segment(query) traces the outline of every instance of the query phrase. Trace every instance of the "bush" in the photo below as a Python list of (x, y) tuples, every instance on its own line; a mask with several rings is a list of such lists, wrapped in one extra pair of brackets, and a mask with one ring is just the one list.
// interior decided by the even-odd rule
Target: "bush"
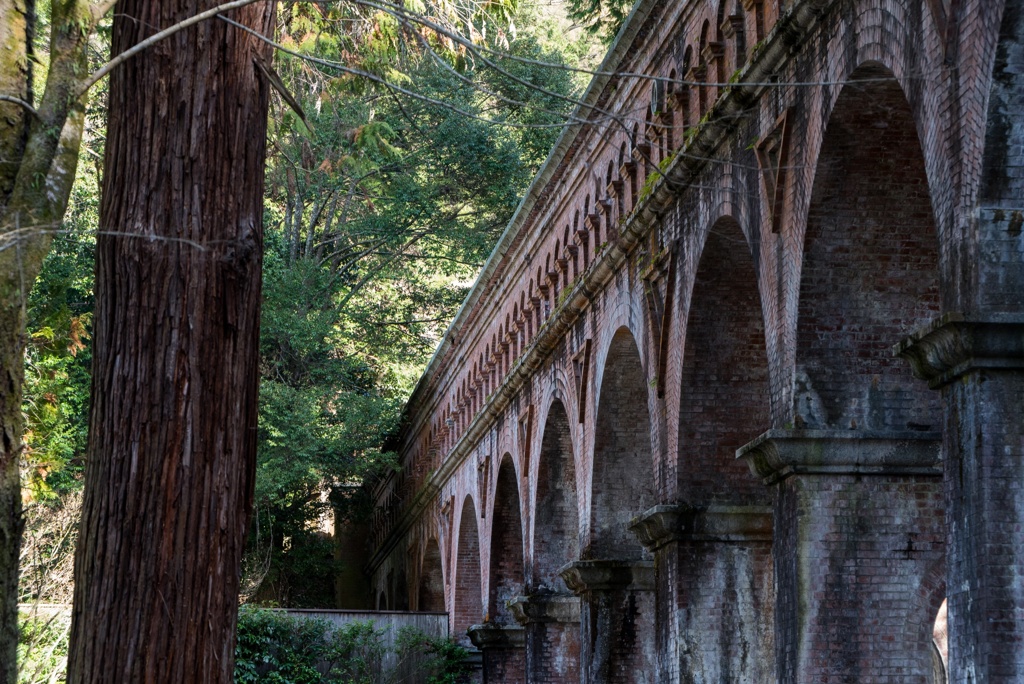
[(38, 616), (21, 613), (19, 617), (19, 638), (18, 651), (19, 671), (18, 684), (55, 684), (66, 680), (65, 675), (70, 629), (70, 612), (64, 610), (49, 617)]
[(285, 612), (242, 606), (239, 615), (236, 654), (235, 678), (238, 683), (311, 684), (343, 683), (348, 684), (389, 684), (401, 682), (411, 660), (420, 663), (417, 680), (432, 684), (457, 684), (466, 681), (469, 671), (466, 650), (448, 639), (429, 636), (413, 628), (401, 628), (390, 638), (387, 627), (378, 627), (372, 622), (353, 622), (337, 627), (323, 620), (292, 617)]

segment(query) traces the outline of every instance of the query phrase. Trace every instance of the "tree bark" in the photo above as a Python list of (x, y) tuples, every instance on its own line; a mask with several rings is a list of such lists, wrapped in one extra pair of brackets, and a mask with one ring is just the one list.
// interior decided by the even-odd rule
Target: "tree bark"
[[(271, 57), (267, 45), (225, 22), (213, 20), (182, 31), (117, 68), (111, 75), (108, 129), (97, 254), (93, 395), (83, 513), (76, 557), (74, 610), (68, 668), (69, 682), (232, 682), (240, 565), (251, 506), (255, 463), (262, 244), (262, 204), (268, 91), (253, 65), (256, 53)], [(166, 27), (213, 5), (203, 0), (125, 0), (118, 3), (112, 38), (115, 54)], [(232, 18), (268, 35), (273, 29), (273, 2), (261, 2), (231, 13)]]

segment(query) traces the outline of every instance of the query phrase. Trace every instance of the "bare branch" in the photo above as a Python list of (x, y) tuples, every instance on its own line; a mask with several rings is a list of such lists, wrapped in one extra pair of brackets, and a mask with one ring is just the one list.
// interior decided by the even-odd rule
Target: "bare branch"
[(7, 95), (0, 94), (0, 101), (9, 102), (20, 106), (29, 112), (37, 119), (41, 121), (42, 120), (37, 110), (29, 103), (19, 98)]

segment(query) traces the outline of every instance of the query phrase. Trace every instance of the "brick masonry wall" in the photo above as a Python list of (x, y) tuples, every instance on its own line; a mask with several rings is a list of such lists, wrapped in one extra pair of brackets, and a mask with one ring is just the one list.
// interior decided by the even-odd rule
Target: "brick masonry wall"
[[(592, 103), (613, 114), (568, 133), (546, 174), (414, 398), (402, 444), (402, 471), (379, 488), (372, 566), (374, 592), (386, 592), (388, 575), (424, 556), (425, 540), (438, 539), (455, 630), (485, 617), (481, 599), (501, 584), (503, 546), (494, 544), (500, 458), (510, 454), (519, 482), (523, 578), (540, 583), (565, 556), (643, 555), (624, 526), (632, 516), (657, 503), (765, 502), (771, 496), (727, 458), (729, 449), (763, 429), (823, 425), (846, 430), (944, 429), (947, 464), (977, 465), (976, 479), (947, 480), (947, 497), (974, 536), (950, 557), (971, 585), (973, 605), (1011, 605), (1006, 578), (1024, 567), (1018, 560), (996, 561), (1012, 536), (974, 496), (990, 496), (1002, 512), (1024, 510), (1015, 485), (1024, 476), (995, 458), (1024, 461), (1024, 445), (1003, 416), (1019, 413), (1019, 395), (1006, 377), (986, 391), (948, 392), (945, 406), (889, 354), (902, 335), (940, 311), (1019, 316), (1023, 247), (1013, 212), (1020, 209), (1022, 0), (962, 0), (958, 13), (946, 18), (943, 4), (926, 0), (796, 0), (734, 3), (643, 1), (611, 68), (677, 80), (661, 112), (647, 120), (654, 87), (648, 78), (619, 77), (597, 89)], [(950, 596), (952, 672), (1024, 673), (1024, 664), (1000, 662), (985, 612), (970, 614)], [(703, 571), (693, 568), (658, 584), (671, 636), (664, 648), (679, 648), (683, 588)], [(845, 526), (817, 550), (856, 565), (872, 548), (872, 528)], [(800, 638), (795, 608), (780, 593), (774, 637), (783, 682)], [(798, 581), (800, 538), (778, 525), (772, 553), (778, 584)], [(763, 145), (784, 130), (790, 124), (786, 164), (775, 168)], [(663, 254), (672, 254), (673, 289), (650, 271)], [(669, 157), (668, 138), (686, 149), (672, 157), (665, 182), (652, 165)], [(776, 516), (796, 515), (798, 496), (777, 499)], [(838, 646), (830, 646), (840, 667), (861, 667)], [(652, 285), (669, 311), (663, 318), (651, 312)], [(880, 486), (864, 496), (885, 506), (893, 491)], [(913, 681), (915, 674), (872, 673), (878, 681)], [(732, 88), (696, 83), (734, 76), (746, 64)], [(550, 543), (577, 525), (576, 545)], [(546, 453), (569, 454), (555, 476)], [(684, 670), (668, 666), (661, 681), (678, 681)], [(957, 640), (975, 629), (970, 657)], [(865, 619), (879, 606), (860, 593)], [(708, 585), (708, 592), (728, 586), (727, 572)], [(842, 577), (844, 565), (821, 561), (821, 567)], [(727, 225), (732, 250), (716, 240)], [(826, 508), (846, 499), (822, 495)], [(583, 302), (569, 321), (561, 314)]]
[(754, 684), (775, 681), (774, 636), (773, 632), (774, 590), (771, 545), (766, 542), (735, 542), (727, 543), (681, 542), (665, 553), (673, 553), (674, 574), (678, 581), (672, 593), (676, 598), (674, 619), (677, 623), (676, 650), (665, 649), (667, 676), (661, 681), (676, 680), (689, 684), (708, 682), (733, 682), (737, 684)]
[(471, 499), (467, 498), (462, 509), (461, 520), (458, 531), (459, 539), (456, 561), (456, 570), (454, 600), (452, 611), (452, 636), (465, 644), (469, 643), (466, 631), (470, 626), (482, 622), (483, 616), (483, 607), (481, 599), (481, 560), (479, 534), (476, 519), (476, 509)]
[(863, 682), (928, 682), (931, 671), (931, 639), (936, 616), (945, 594), (944, 567), (945, 552), (941, 485), (937, 477), (792, 476), (780, 485), (776, 529), (787, 531), (776, 536), (774, 554), (784, 560), (777, 573), (779, 599), (776, 608), (779, 651), (779, 681), (828, 683)]
[(537, 684), (577, 684), (580, 680), (580, 629), (578, 624), (547, 622), (535, 622), (527, 626), (526, 643), (526, 656), (530, 682)]

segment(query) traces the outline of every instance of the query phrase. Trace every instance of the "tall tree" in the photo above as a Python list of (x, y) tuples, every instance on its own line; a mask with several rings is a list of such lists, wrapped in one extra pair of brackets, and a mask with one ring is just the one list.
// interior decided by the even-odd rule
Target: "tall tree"
[[(76, 559), (76, 584), (69, 661), (69, 682), (227, 682), (232, 680), (237, 593), (242, 549), (251, 502), (255, 455), (262, 244), (262, 200), (270, 54), (266, 44), (227, 22), (210, 20), (181, 31), (112, 71), (95, 290), (93, 399), (82, 520)], [(121, 0), (114, 22), (112, 49), (116, 55), (157, 32), (213, 6), (205, 0)], [(265, 35), (273, 29), (274, 3), (259, 2), (227, 15)]]
[(34, 0), (0, 0), (0, 205), (0, 684), (16, 684), (18, 565), (22, 528), (19, 463), (23, 446), (22, 386), (24, 377), (25, 324), (28, 291), (36, 277), (67, 204), (75, 174), (84, 120), (84, 82), (88, 75), (86, 47), (97, 21), (111, 5), (107, 2), (94, 4), (79, 0), (52, 0), (50, 7), (49, 67), (41, 98), (36, 103), (33, 73), (36, 12)]

